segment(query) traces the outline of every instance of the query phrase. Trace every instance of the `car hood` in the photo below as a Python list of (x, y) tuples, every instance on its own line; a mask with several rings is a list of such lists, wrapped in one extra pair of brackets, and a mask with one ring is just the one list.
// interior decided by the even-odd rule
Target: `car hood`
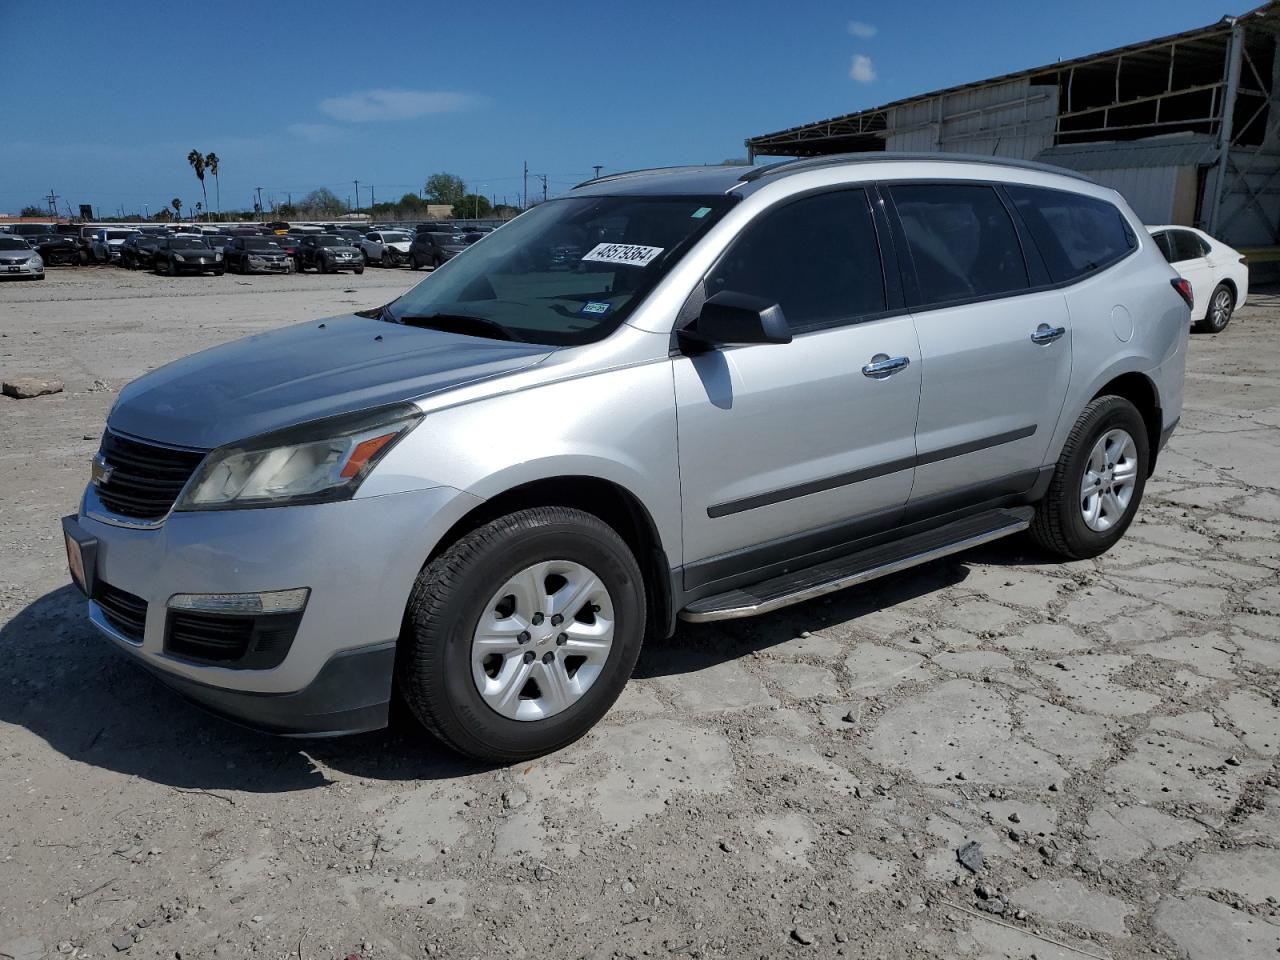
[(348, 316), (293, 325), (209, 349), (157, 369), (124, 387), (107, 421), (112, 429), (142, 438), (182, 446), (212, 448), (271, 431), (327, 417), (418, 398), (475, 381), (499, 376), (537, 363), (553, 351), (545, 345), (490, 340)]
[(0, 262), (22, 262), (30, 258), (32, 255), (38, 253), (33, 248), (26, 250), (6, 250), (0, 251)]

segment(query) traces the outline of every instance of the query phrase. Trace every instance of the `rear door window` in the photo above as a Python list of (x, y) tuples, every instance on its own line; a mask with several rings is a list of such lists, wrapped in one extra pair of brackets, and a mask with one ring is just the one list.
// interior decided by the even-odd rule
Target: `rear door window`
[(966, 184), (899, 184), (888, 188), (903, 229), (918, 283), (921, 306), (1013, 294), (1029, 287), (1025, 261), (1014, 224), (998, 194), (991, 186)]
[(751, 222), (706, 278), (705, 291), (708, 297), (726, 289), (779, 303), (791, 329), (797, 333), (885, 312), (886, 296), (877, 236), (865, 190), (851, 189), (805, 197), (770, 210)]
[(1168, 231), (1161, 231), (1153, 235), (1153, 240), (1165, 259), (1171, 263), (1174, 261), (1175, 257), (1170, 237)]
[(1039, 249), (1052, 280), (1058, 283), (1076, 280), (1109, 266), (1126, 256), (1137, 246), (1137, 238), (1118, 208), (1106, 201), (1061, 190), (1007, 184), (1006, 189)]
[(1169, 232), (1174, 256), (1172, 262), (1183, 262), (1204, 257), (1208, 252), (1208, 246), (1195, 234), (1186, 230), (1174, 230)]

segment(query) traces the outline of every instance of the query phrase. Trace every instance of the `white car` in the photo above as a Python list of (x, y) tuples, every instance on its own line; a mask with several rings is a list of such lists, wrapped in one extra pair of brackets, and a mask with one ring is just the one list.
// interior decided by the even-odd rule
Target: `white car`
[(121, 247), (125, 240), (132, 236), (139, 235), (139, 231), (131, 229), (99, 229), (94, 235), (91, 242), (91, 249), (95, 260), (101, 263), (114, 262), (119, 260), (121, 253)]
[(1147, 227), (1158, 247), (1173, 267), (1191, 284), (1194, 299), (1192, 313), (1193, 328), (1200, 332), (1219, 333), (1227, 326), (1235, 309), (1245, 304), (1248, 292), (1249, 274), (1245, 256), (1199, 229), (1174, 225)]
[(359, 243), (367, 263), (391, 267), (408, 262), (410, 245), (413, 239), (407, 232), (396, 230), (370, 231)]
[(39, 253), (21, 236), (6, 234), (0, 236), (0, 277), (31, 277), (37, 280), (43, 280), (45, 276), (44, 263)]

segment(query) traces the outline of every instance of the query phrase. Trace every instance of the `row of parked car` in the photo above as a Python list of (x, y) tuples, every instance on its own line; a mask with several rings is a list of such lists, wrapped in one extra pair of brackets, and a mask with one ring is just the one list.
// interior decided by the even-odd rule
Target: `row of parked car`
[[(42, 279), (45, 264), (113, 263), (129, 269), (148, 269), (172, 276), (187, 273), (289, 273), (310, 270), (326, 273), (350, 270), (358, 274), (367, 266), (394, 267), (407, 266), (415, 270), (438, 267), (495, 228), (486, 226), (460, 227), (444, 222), (426, 222), (411, 228), (362, 229), (340, 224), (295, 226), (278, 222), (252, 227), (234, 227), (223, 230), (147, 226), (131, 227), (85, 227), (70, 225), (18, 224), (0, 236), (0, 272), (20, 273)], [(16, 269), (20, 253), (22, 270)]]

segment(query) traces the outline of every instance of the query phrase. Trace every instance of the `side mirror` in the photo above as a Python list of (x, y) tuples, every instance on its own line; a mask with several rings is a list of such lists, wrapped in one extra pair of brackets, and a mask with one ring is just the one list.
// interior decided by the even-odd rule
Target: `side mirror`
[(779, 344), (792, 342), (792, 337), (780, 305), (770, 300), (731, 291), (721, 291), (708, 298), (704, 303), (697, 318), (677, 334), (682, 346), (699, 349), (721, 346), (774, 343)]

